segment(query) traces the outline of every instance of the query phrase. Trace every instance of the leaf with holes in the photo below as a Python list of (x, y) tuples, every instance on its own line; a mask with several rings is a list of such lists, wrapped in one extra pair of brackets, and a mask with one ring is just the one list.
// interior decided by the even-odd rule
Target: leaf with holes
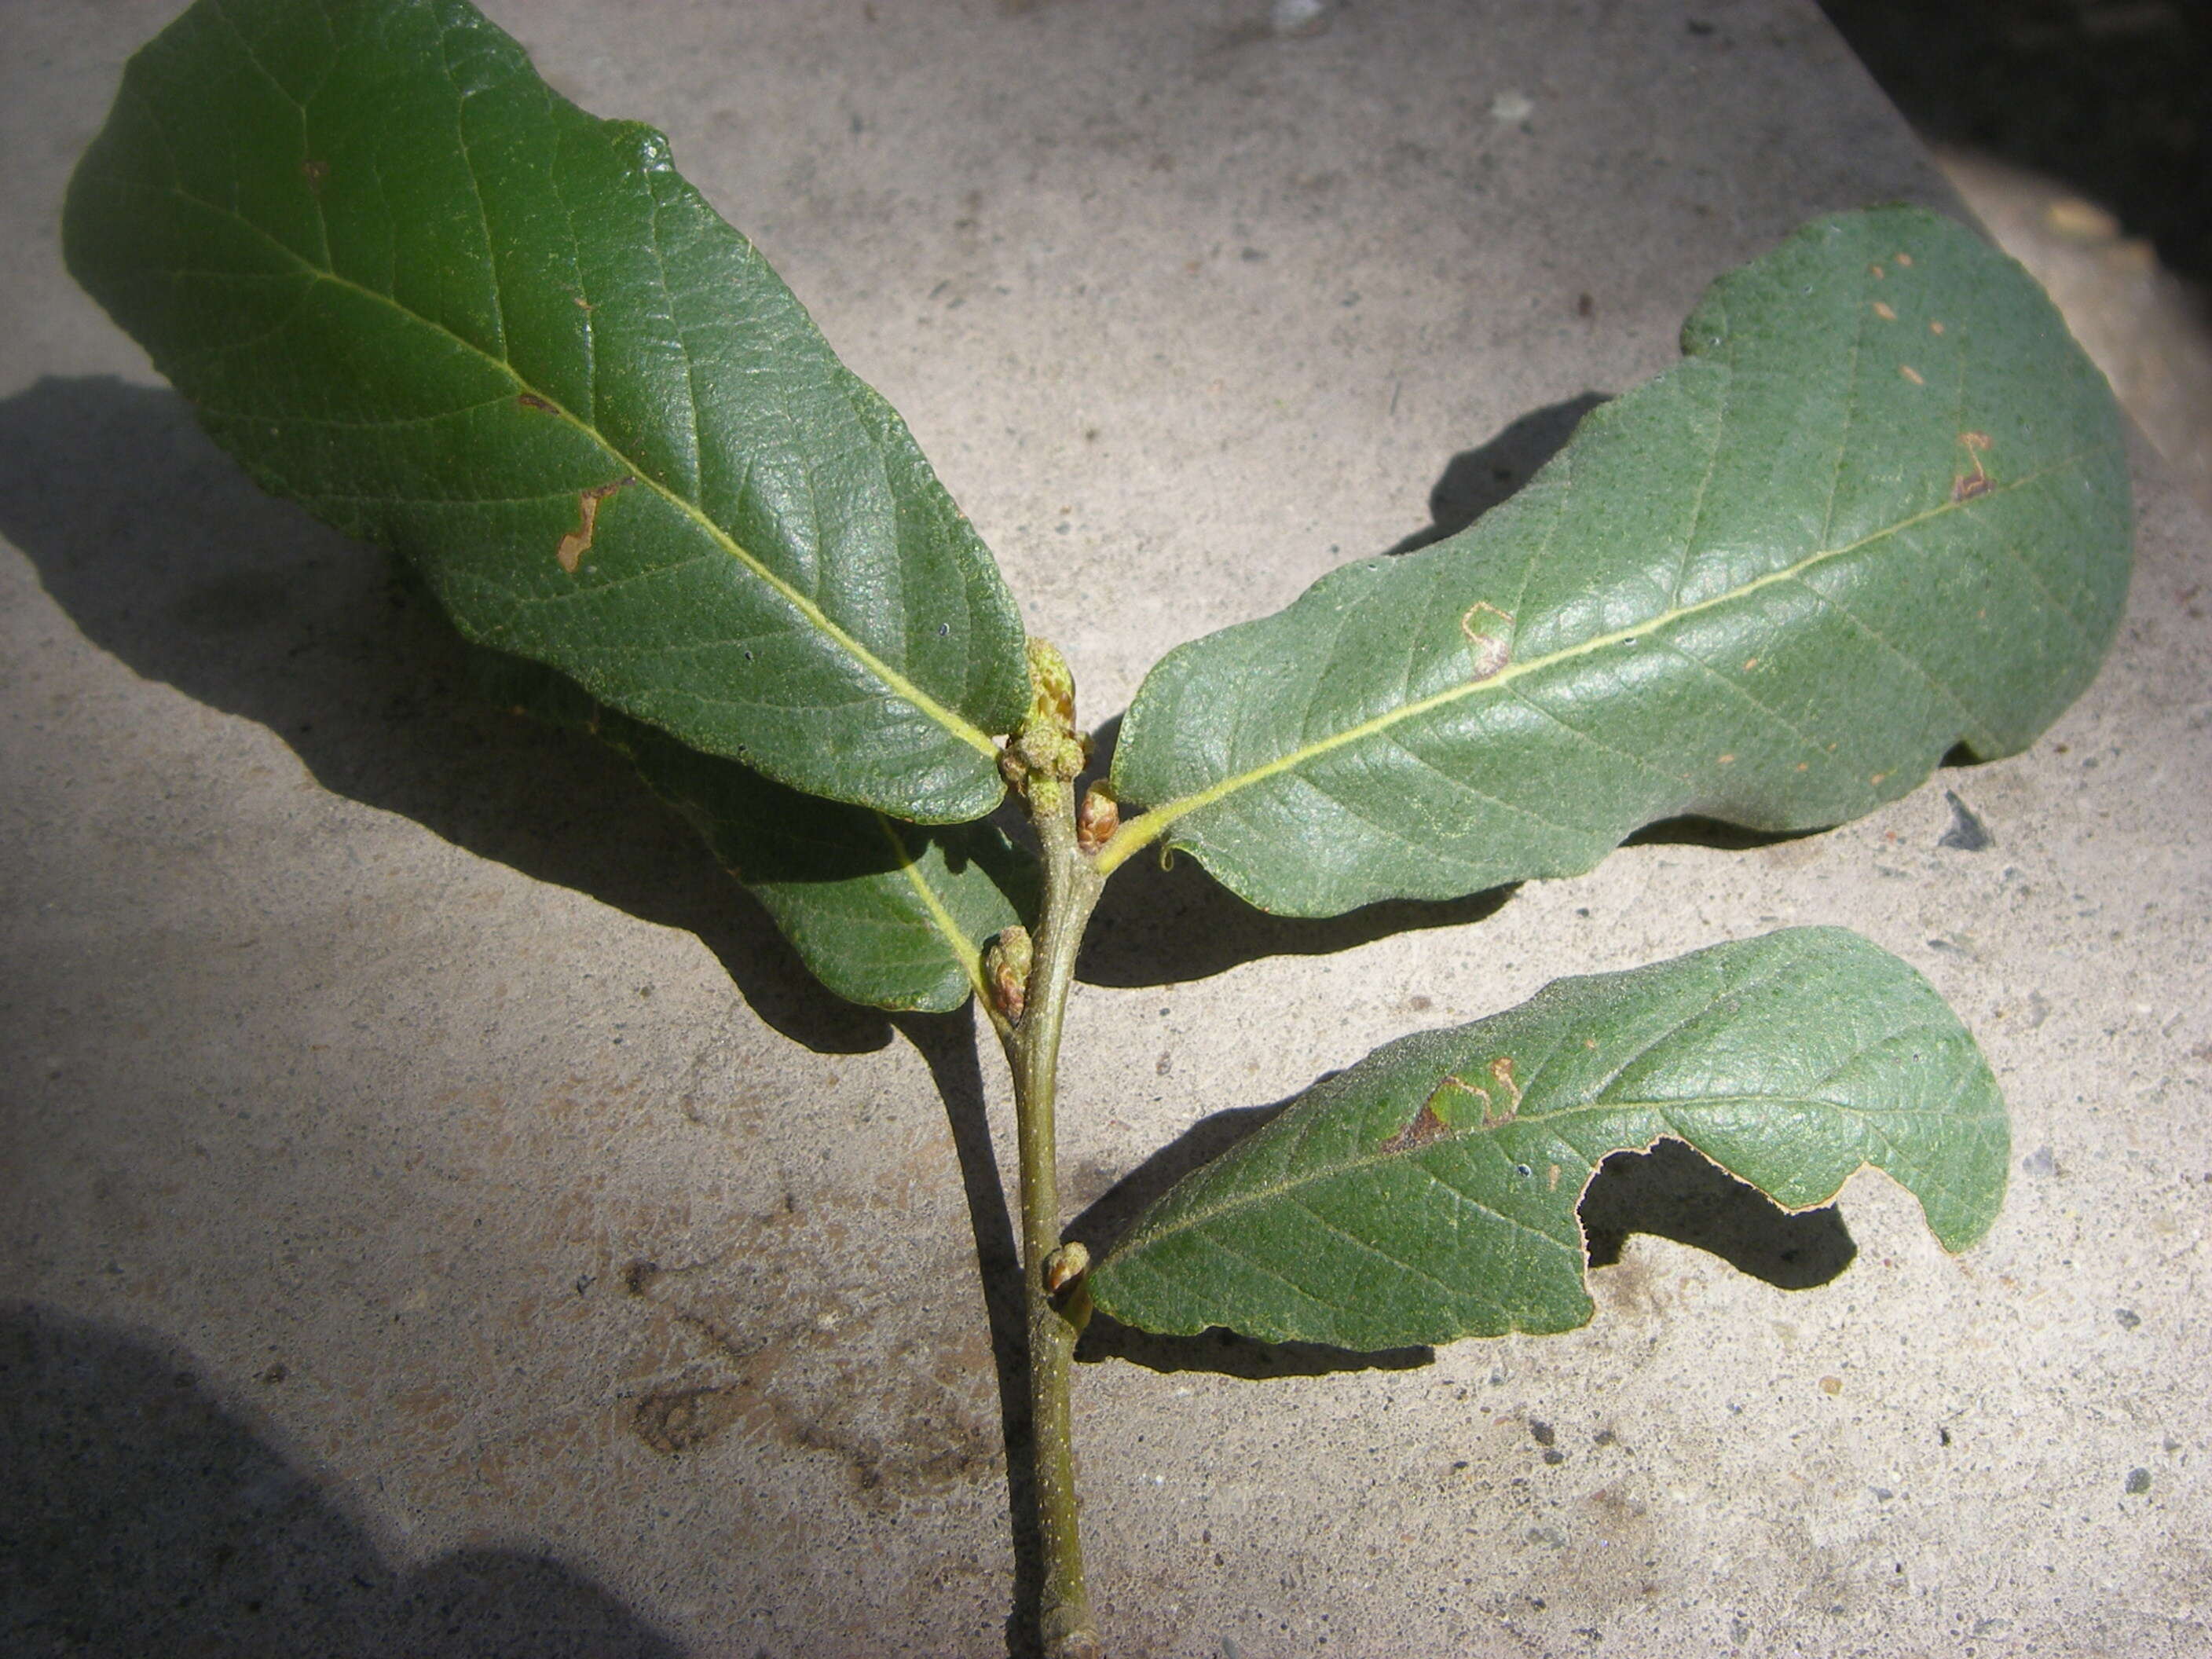
[(800, 789), (932, 823), (978, 817), (1000, 798), (994, 742), (1026, 708), (1022, 624), (991, 558), (885, 402), (843, 368), (774, 271), (672, 168), (666, 139), (644, 125), (596, 119), (548, 88), (515, 43), (460, 0), (201, 0), (133, 59), (111, 118), (76, 171), (64, 216), (68, 264), (197, 408), (208, 429), (268, 488), (413, 561), (471, 639), (562, 669), (602, 702)]
[(2009, 1141), (2002, 1097), (1978, 1047), (1930, 986), (1907, 965), (1844, 929), (1787, 930), (1626, 972), (1555, 981), (1522, 1006), (1471, 1024), (1401, 1038), (1316, 1086), (1267, 1127), (1181, 1182), (1141, 1218), (1091, 1275), (1093, 1300), (1114, 1318), (1148, 1330), (1183, 1334), (1220, 1325), (1269, 1341), (1310, 1340), (1361, 1350), (1579, 1328), (1592, 1316), (1577, 1206), (1586, 1183), (1608, 1153), (1679, 1139), (1791, 1210), (1826, 1203), (1859, 1168), (1881, 1169), (1914, 1193), (1943, 1248), (1958, 1252), (1987, 1232), (2004, 1192)]
[(657, 729), (603, 707), (543, 665), (478, 648), (467, 659), (477, 690), (496, 704), (604, 740), (631, 759), (647, 785), (697, 829), (720, 864), (760, 902), (814, 975), (836, 994), (856, 1003), (896, 1011), (951, 1012), (982, 987), (981, 951), (1002, 928), (1035, 918), (1039, 878), (1035, 860), (989, 821), (927, 828), (788, 789), (733, 761), (690, 750)]
[(1281, 612), (1182, 646), (1152, 671), (1126, 718), (1113, 769), (1132, 846), (1158, 831), (1254, 904), (1286, 915), (1327, 915), (1388, 896), (1450, 897), (1520, 878), (1580, 872), (1643, 823), (1691, 812), (1774, 832), (1834, 824), (1909, 792), (1957, 744), (1984, 760), (2023, 749), (2087, 685), (2115, 631), (2128, 581), (2133, 524), (2121, 429), (2109, 391), (2030, 277), (1958, 225), (1901, 207), (1824, 219), (1714, 286), (1683, 329), (1686, 362), (1589, 416), (1569, 446), (1521, 493), (1455, 537), (1416, 553), (1340, 568)]

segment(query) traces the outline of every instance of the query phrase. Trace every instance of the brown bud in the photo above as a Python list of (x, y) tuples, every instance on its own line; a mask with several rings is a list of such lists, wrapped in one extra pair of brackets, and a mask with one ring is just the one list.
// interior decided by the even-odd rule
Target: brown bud
[(1086, 1272), (1090, 1265), (1090, 1256), (1086, 1247), (1081, 1242), (1071, 1241), (1061, 1245), (1050, 1253), (1044, 1262), (1042, 1273), (1044, 1287), (1048, 1293), (1056, 1294)]
[(1091, 784), (1083, 798), (1079, 809), (1077, 824), (1077, 845), (1084, 854), (1095, 855), (1119, 827), (1118, 806), (1109, 785), (1102, 782)]
[(1018, 924), (1002, 930), (985, 950), (983, 965), (991, 1005), (1009, 1023), (1018, 1023), (1025, 1012), (1027, 982), (1034, 960), (1033, 945), (1026, 928)]

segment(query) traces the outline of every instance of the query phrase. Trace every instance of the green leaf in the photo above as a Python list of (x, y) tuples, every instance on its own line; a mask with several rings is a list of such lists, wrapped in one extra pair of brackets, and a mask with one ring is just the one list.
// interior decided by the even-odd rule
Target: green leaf
[(1588, 416), (1570, 445), (1519, 494), (1456, 537), (1405, 557), (1369, 559), (1329, 574), (1284, 611), (1185, 645), (1151, 672), (1125, 721), (1113, 769), (1130, 848), (1159, 830), (1250, 902), (1278, 913), (1323, 916), (1389, 896), (1451, 897), (1522, 878), (1579, 873), (1641, 824), (1692, 812), (1773, 832), (1831, 825), (1910, 791), (1959, 743), (1985, 760), (2023, 749), (2089, 684), (2116, 628), (2128, 580), (2133, 524), (2120, 426), (2108, 389), (2027, 275), (1960, 227), (1920, 210), (1893, 208), (1822, 220), (1715, 286), (1684, 327), (1685, 362)]
[(573, 684), (542, 665), (478, 648), (469, 655), (470, 678), (489, 700), (567, 728), (592, 733), (629, 757), (649, 787), (697, 829), (723, 866), (760, 901), (811, 972), (836, 994), (857, 1003), (896, 1011), (951, 1012), (981, 987), (981, 949), (1002, 928), (1035, 918), (1039, 880), (1035, 861), (988, 821), (927, 829), (786, 788), (734, 762), (693, 750), (653, 727), (601, 707)]
[(1468, 1025), (1403, 1037), (1315, 1087), (1271, 1124), (1175, 1187), (1139, 1221), (1091, 1275), (1093, 1300), (1125, 1324), (1176, 1334), (1221, 1325), (1268, 1341), (1304, 1340), (1367, 1350), (1514, 1332), (1559, 1333), (1592, 1316), (1577, 1206), (1586, 1183), (1608, 1153), (1679, 1139), (1791, 1210), (1825, 1204), (1860, 1167), (1881, 1168), (1914, 1193), (1941, 1243), (1955, 1253), (1983, 1237), (2005, 1188), (2009, 1135), (2001, 1092), (1973, 1041), (1930, 987), (1905, 964), (1845, 930), (1807, 927), (1729, 944), (1627, 972), (1554, 981), (1521, 1007)]
[(774, 271), (672, 168), (666, 139), (644, 125), (596, 119), (547, 88), (515, 42), (459, 0), (201, 0), (132, 59), (110, 119), (76, 169), (64, 214), (69, 267), (195, 405), (210, 432), (263, 483), (341, 528), (406, 554), (471, 640), (562, 668), (603, 702), (804, 790), (933, 823), (978, 817), (1000, 798), (994, 743), (1026, 708), (1023, 628), (994, 563), (889, 405), (843, 368)]

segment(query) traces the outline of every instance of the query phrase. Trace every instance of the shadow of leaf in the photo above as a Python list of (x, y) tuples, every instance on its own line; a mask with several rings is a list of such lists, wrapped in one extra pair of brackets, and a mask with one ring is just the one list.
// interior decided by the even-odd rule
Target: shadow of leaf
[[(1256, 908), (1213, 879), (1194, 857), (1176, 858), (1169, 868), (1149, 852), (1133, 858), (1105, 888), (1093, 916), (1078, 963), (1078, 977), (1088, 983), (1124, 988), (1159, 987), (1203, 979), (1267, 957), (1332, 954), (1397, 933), (1479, 922), (1497, 913), (1516, 890), (1508, 886), (1447, 902), (1385, 901), (1334, 917), (1316, 920), (1278, 916)], [(1108, 773), (1121, 723), (1117, 714), (1092, 733), (1093, 758), (1088, 776)]]
[(1387, 556), (1411, 553), (1455, 535), (1516, 492), (1569, 441), (1584, 416), (1609, 399), (1603, 394), (1588, 392), (1540, 408), (1516, 419), (1486, 443), (1454, 455), (1429, 496), (1431, 523), (1388, 549)]
[(510, 1550), (466, 1549), (408, 1571), (388, 1564), (362, 1528), (234, 1413), (209, 1395), (180, 1355), (91, 1322), (21, 1304), (0, 1308), (0, 1448), (5, 1448), (8, 1498), (0, 1515), (0, 1624), (9, 1654), (118, 1659), (201, 1653), (315, 1655), (354, 1659), (404, 1654), (428, 1659), (677, 1659), (680, 1648), (583, 1576), (548, 1557)]
[(764, 914), (722, 871), (688, 825), (647, 790), (625, 760), (594, 741), (493, 709), (469, 694), (462, 641), (384, 556), (319, 526), (295, 507), (264, 495), (200, 432), (179, 397), (105, 377), (46, 379), (0, 404), (0, 531), (32, 560), (48, 593), (89, 640), (134, 670), (209, 707), (259, 723), (283, 738), (325, 789), (406, 817), (471, 853), (702, 939), (757, 1013), (787, 1036), (820, 1052), (861, 1052), (885, 1046), (892, 1030), (882, 1014), (843, 1002), (818, 988)]
[(1606, 1159), (1584, 1193), (1579, 1209), (1589, 1266), (1600, 1268), (1617, 1262), (1630, 1233), (1668, 1238), (1717, 1255), (1739, 1270), (1784, 1290), (1802, 1290), (1831, 1283), (1854, 1261), (1857, 1250), (1837, 1209), (1831, 1206), (1794, 1215), (1680, 1141), (1662, 1140), (1648, 1152), (1619, 1152)]

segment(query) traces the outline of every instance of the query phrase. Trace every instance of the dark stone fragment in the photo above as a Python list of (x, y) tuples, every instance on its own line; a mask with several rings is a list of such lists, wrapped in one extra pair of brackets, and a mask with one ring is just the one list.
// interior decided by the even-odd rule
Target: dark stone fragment
[(1994, 844), (1993, 837), (1982, 820), (1965, 804), (1955, 792), (1946, 790), (1945, 798), (1953, 810), (1953, 822), (1939, 839), (1938, 847), (1969, 852), (1984, 852)]

